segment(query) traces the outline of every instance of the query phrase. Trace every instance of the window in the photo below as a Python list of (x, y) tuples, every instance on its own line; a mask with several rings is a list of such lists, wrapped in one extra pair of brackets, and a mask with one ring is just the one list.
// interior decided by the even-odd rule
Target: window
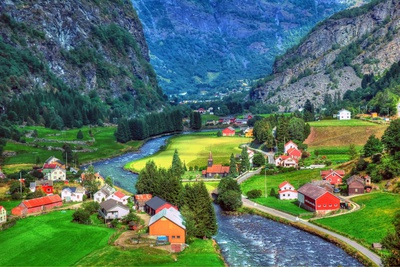
[(321, 207), (320, 203), (318, 206), (319, 207)]
[(358, 189), (356, 187), (355, 192), (358, 192)]
[(329, 204), (329, 207), (332, 207), (332, 204)]
[(175, 236), (172, 236), (172, 239), (175, 239)]
[(177, 239), (180, 239), (180, 236), (178, 234)]
[(324, 204), (323, 207), (326, 207), (326, 204)]
[(285, 196), (285, 194), (282, 195)]

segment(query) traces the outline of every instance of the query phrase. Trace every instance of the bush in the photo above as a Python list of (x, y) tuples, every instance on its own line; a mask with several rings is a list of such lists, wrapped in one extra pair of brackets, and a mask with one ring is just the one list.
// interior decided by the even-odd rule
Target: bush
[[(90, 224), (90, 214), (87, 210), (80, 208), (74, 212), (72, 216), (73, 216), (73, 222), (77, 222), (81, 224)], [(98, 204), (97, 201), (96, 203)]]
[(94, 201), (90, 201), (92, 202), (87, 202), (83, 203), (82, 207), (84, 207), (82, 208), (90, 214), (94, 214), (97, 213), (100, 207), (99, 203)]
[(258, 189), (255, 189), (251, 190), (247, 192), (247, 196), (248, 198), (253, 199), (261, 197), (262, 193), (262, 190)]

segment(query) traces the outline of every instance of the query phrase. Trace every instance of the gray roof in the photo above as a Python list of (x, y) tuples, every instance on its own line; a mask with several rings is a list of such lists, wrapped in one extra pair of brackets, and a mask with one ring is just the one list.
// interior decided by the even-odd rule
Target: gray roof
[(165, 208), (150, 218), (149, 226), (151, 225), (160, 219), (164, 217), (166, 218), (175, 224), (184, 229), (186, 229), (186, 228), (183, 223), (184, 221), (180, 212), (177, 210), (173, 208), (168, 208), (170, 209)]
[(151, 199), (147, 201), (145, 205), (149, 206), (151, 209), (156, 210), (163, 205), (167, 203), (165, 200), (157, 196), (156, 196)]
[(125, 205), (124, 205), (120, 202), (117, 201), (113, 199), (109, 199), (105, 201), (104, 200), (101, 204), (100, 202), (100, 207), (107, 211), (109, 211), (118, 206), (127, 210), (129, 210), (129, 207)]
[(108, 184), (104, 184), (104, 186), (99, 190), (102, 191), (107, 197), (109, 196), (116, 192), (116, 189), (115, 189), (109, 185)]
[(317, 199), (318, 198), (327, 192), (329, 192), (328, 191), (316, 185), (309, 183), (304, 185), (298, 189), (298, 193), (300, 193), (313, 199)]
[(347, 184), (348, 185), (349, 185), (354, 182), (356, 181), (357, 182), (362, 183), (360, 184), (364, 185), (364, 181), (361, 177), (357, 175), (352, 175), (354, 176), (349, 177), (346, 182)]

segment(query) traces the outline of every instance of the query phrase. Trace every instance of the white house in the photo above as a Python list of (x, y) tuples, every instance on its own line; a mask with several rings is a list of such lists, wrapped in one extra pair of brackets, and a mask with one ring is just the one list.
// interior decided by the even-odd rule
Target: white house
[(279, 157), (275, 159), (275, 166), (279, 167), (294, 167), (294, 168), (298, 167), (298, 163), (297, 160), (289, 156), (284, 155), (280, 155)]
[(341, 109), (338, 113), (337, 118), (340, 120), (350, 120), (351, 118), (351, 112), (347, 110), (343, 109)]
[(105, 219), (106, 220), (120, 219), (125, 216), (129, 214), (129, 207), (127, 206), (122, 204), (122, 203), (112, 199), (108, 199), (100, 204), (99, 215)]
[(61, 194), (61, 198), (63, 201), (70, 202), (79, 202), (83, 201), (83, 196), (85, 192), (85, 190), (81, 187), (63, 187)]
[(6, 222), (7, 218), (7, 214), (6, 209), (2, 206), (0, 206), (0, 224)]
[(295, 143), (291, 140), (287, 142), (284, 146), (284, 154), (286, 154), (287, 153), (289, 149), (294, 148), (297, 150), (298, 150), (298, 147), (296, 143)]
[(284, 200), (286, 200), (297, 199), (298, 195), (298, 194), (294, 187), (289, 182), (285, 181), (279, 185), (279, 199)]
[(114, 188), (107, 184), (103, 184), (105, 185), (98, 191), (94, 194), (94, 201), (100, 203), (108, 199), (111, 195), (115, 193), (116, 191)]
[(128, 201), (128, 199), (131, 197), (124, 194), (120, 191), (118, 191), (114, 193), (107, 198), (107, 200), (110, 199), (112, 199), (122, 203), (122, 204), (127, 205)]
[(42, 171), (45, 180), (52, 180), (50, 181), (59, 180), (66, 180), (66, 170), (60, 166), (55, 164), (44, 164)]

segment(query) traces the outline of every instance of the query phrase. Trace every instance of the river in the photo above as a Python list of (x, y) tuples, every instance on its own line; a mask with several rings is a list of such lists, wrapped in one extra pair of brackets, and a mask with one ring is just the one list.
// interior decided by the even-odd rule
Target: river
[[(215, 205), (215, 207), (219, 229), (217, 234), (214, 238), (219, 245), (223, 256), (229, 266), (340, 266), (362, 266), (357, 260), (347, 254), (341, 249), (330, 243), (318, 237), (293, 227), (278, 223), (274, 221), (255, 215), (227, 216), (222, 214), (219, 206)], [(137, 179), (137, 175), (123, 169), (125, 164), (136, 159), (139, 159), (157, 152), (169, 137), (165, 136), (148, 141), (138, 152), (127, 153), (118, 157), (93, 163), (95, 170), (100, 172), (103, 177), (112, 176), (116, 185), (135, 194), (135, 184)]]

